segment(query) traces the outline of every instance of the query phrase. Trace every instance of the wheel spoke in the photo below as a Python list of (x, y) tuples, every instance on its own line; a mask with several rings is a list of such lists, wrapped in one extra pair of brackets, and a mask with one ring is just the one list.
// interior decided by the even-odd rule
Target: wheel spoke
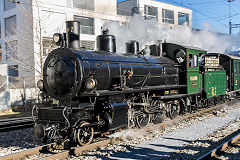
[(74, 137), (77, 137), (77, 140), (80, 145), (86, 145), (90, 144), (93, 138), (94, 134), (93, 128), (91, 127), (84, 127), (85, 126), (90, 124), (86, 122), (83, 123), (79, 126), (82, 127), (83, 127), (85, 128), (79, 128), (77, 132), (77, 135)]
[(147, 126), (150, 121), (150, 116), (148, 114), (141, 112), (140, 111), (136, 117), (136, 123), (140, 129), (141, 128)]
[(174, 103), (176, 104), (171, 104), (169, 108), (169, 117), (172, 119), (176, 118), (178, 116), (180, 109), (179, 103)]

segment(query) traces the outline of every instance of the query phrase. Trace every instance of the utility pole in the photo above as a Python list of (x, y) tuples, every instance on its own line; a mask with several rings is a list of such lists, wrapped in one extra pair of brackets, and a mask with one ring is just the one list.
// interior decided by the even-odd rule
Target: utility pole
[(231, 2), (236, 1), (234, 0), (227, 0), (228, 3), (229, 1), (229, 32), (230, 36), (232, 32), (232, 28), (231, 15)]
[(239, 28), (240, 26), (240, 24), (232, 24), (231, 19), (231, 2), (234, 2), (236, 0), (227, 0), (228, 3), (229, 1), (229, 32), (230, 36), (232, 33), (232, 29), (235, 28)]
[(27, 110), (26, 103), (27, 105), (26, 101), (27, 103), (26, 98), (26, 84), (24, 79), (23, 84), (23, 88), (24, 92), (23, 94), (24, 108), (25, 112)]

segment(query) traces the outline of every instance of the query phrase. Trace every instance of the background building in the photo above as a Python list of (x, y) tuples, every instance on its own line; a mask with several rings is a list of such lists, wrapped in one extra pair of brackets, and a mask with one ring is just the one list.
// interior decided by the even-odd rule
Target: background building
[(165, 24), (172, 26), (182, 25), (185, 23), (187, 23), (191, 29), (192, 27), (192, 10), (190, 9), (172, 5), (154, 0), (127, 0), (119, 3), (118, 4), (118, 14), (123, 15), (130, 16), (134, 13), (139, 13), (143, 15), (145, 19), (154, 19), (158, 21), (158, 23)]
[[(23, 81), (25, 81), (27, 88), (35, 87), (36, 83), (42, 76), (42, 69), (45, 57), (51, 50), (57, 47), (52, 40), (52, 35), (57, 32), (61, 33), (65, 31), (65, 21), (70, 20), (76, 20), (80, 21), (81, 27), (81, 47), (87, 49), (96, 49), (96, 36), (101, 34), (101, 28), (105, 23), (114, 22), (125, 24), (128, 16), (139, 11), (139, 13), (143, 15), (146, 20), (151, 19), (155, 19), (160, 23), (164, 23), (171, 26), (180, 25), (187, 22), (190, 27), (192, 26), (192, 11), (189, 9), (171, 5), (152, 0), (128, 0), (117, 4), (117, 0), (42, 0), (18, 0), (19, 3), (14, 3), (10, 0), (0, 0), (0, 63), (8, 65), (9, 85), (12, 88), (23, 88)], [(14, 96), (11, 96), (12, 101), (21, 97), (23, 92), (14, 92)], [(36, 95), (34, 91), (28, 91), (27, 94), (30, 97)]]

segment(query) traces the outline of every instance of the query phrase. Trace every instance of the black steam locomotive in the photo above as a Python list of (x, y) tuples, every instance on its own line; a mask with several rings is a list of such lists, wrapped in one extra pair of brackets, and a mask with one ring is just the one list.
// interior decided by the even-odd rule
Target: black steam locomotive
[[(174, 119), (179, 113), (196, 108), (206, 106), (217, 99), (213, 98), (204, 99), (202, 80), (200, 74), (200, 67), (197, 59), (202, 54), (207, 53), (204, 50), (166, 43), (151, 46), (151, 56), (146, 57), (143, 51), (139, 51), (139, 44), (135, 41), (131, 41), (127, 46), (127, 53), (123, 54), (116, 53), (116, 41), (114, 36), (105, 32), (101, 35), (97, 37), (97, 51), (86, 51), (80, 49), (80, 31), (79, 22), (73, 21), (66, 22), (67, 28), (67, 33), (63, 35), (59, 34), (54, 34), (54, 41), (62, 47), (51, 52), (46, 58), (43, 70), (43, 80), (38, 81), (38, 86), (41, 90), (41, 94), (43, 98), (43, 105), (37, 107), (37, 117), (34, 128), (35, 137), (39, 138), (44, 141), (49, 140), (62, 141), (69, 139), (81, 145), (86, 145), (91, 142), (95, 133), (102, 133), (120, 128), (143, 127), (147, 125), (151, 122), (156, 123), (160, 123), (166, 115)], [(53, 97), (54, 101), (49, 102)]]

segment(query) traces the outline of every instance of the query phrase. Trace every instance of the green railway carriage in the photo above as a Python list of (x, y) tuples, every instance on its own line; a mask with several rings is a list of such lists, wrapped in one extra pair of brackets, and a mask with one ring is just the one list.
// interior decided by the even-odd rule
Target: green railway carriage
[[(189, 95), (202, 95), (197, 99), (209, 99), (209, 100), (226, 94), (227, 88), (227, 74), (228, 70), (224, 70), (226, 66), (221, 65), (222, 60), (221, 54), (213, 53), (208, 54), (206, 51), (199, 48), (191, 47), (168, 43), (164, 43), (163, 46), (163, 51), (166, 56), (178, 62), (180, 70), (179, 73), (180, 81), (179, 79), (180, 84), (185, 84), (187, 87), (182, 93)], [(239, 66), (240, 66), (240, 61), (238, 62)], [(234, 79), (237, 79), (236, 75)], [(240, 67), (238, 71), (240, 72)]]
[[(240, 91), (240, 57), (233, 56), (225, 54), (218, 54), (219, 56), (219, 62), (226, 72), (226, 88), (228, 92), (231, 92)], [(208, 55), (215, 55), (212, 53)]]
[(202, 63), (201, 70), (203, 74), (203, 94), (204, 98), (211, 98), (223, 95), (227, 94), (226, 93), (226, 71), (220, 63), (220, 55), (218, 54), (213, 53), (209, 54), (206, 54), (202, 56)]
[(206, 53), (208, 52), (199, 48), (191, 47), (184, 46), (170, 43), (163, 43), (162, 50), (164, 56), (168, 57), (178, 63), (179, 71), (179, 84), (187, 86), (176, 93), (180, 94), (172, 97), (175, 98), (180, 98), (185, 101), (186, 106), (190, 107), (197, 108), (205, 106), (210, 106), (226, 100), (230, 97), (230, 93), (233, 92), (233, 93), (240, 92), (240, 58), (224, 54), (214, 53)]

